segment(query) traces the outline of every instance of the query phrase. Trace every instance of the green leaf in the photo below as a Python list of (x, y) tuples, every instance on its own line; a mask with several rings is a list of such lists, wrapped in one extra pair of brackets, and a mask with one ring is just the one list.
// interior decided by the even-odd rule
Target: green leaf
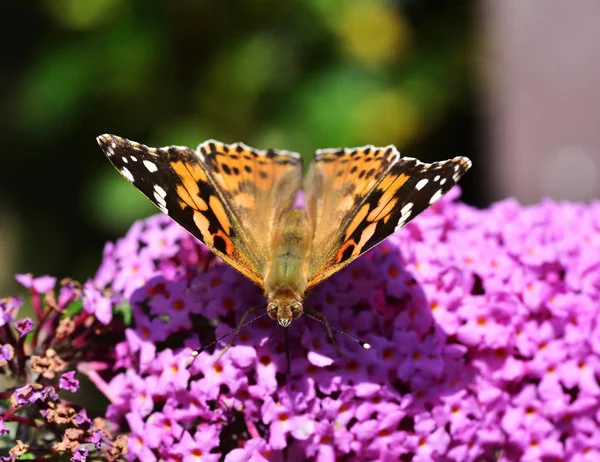
[(122, 317), (125, 324), (129, 326), (130, 324), (131, 326), (132, 318), (132, 312), (131, 305), (127, 302), (122, 302), (121, 304), (117, 305), (114, 309), (114, 313)]
[(83, 301), (81, 300), (76, 300), (71, 303), (67, 306), (63, 315), (63, 318), (69, 317), (73, 317), (74, 315), (78, 314), (82, 311), (83, 307)]

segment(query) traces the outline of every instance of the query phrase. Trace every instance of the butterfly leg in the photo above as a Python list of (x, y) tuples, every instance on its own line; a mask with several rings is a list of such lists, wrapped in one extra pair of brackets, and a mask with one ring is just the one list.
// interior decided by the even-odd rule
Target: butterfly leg
[(333, 331), (324, 314), (320, 311), (316, 310), (306, 307), (304, 307), (304, 311), (314, 317), (323, 324), (324, 324), (327, 330), (330, 339), (336, 351), (339, 355), (345, 359), (347, 359), (346, 355), (342, 352), (336, 339)]
[(230, 341), (221, 352), (215, 361), (219, 361), (225, 353), (233, 344), (239, 333), (241, 329), (245, 327), (257, 318), (251, 320), (247, 322), (246, 320), (248, 315), (256, 312), (262, 309), (266, 309), (264, 305), (260, 305), (249, 309), (245, 312), (237, 326), (232, 332), (232, 337)]

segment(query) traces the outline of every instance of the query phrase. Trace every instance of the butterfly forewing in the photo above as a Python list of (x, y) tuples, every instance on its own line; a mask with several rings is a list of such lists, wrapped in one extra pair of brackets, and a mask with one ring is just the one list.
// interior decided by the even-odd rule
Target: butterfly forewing
[[(338, 271), (402, 227), (449, 191), (471, 166), (470, 159), (460, 157), (427, 165), (413, 158), (401, 158), (394, 147), (382, 148), (367, 147), (354, 150), (336, 156), (333, 150), (318, 152), (306, 182), (307, 202), (310, 216), (315, 217), (315, 239), (310, 259), (311, 270), (307, 290)], [(352, 174), (351, 187), (338, 179)], [(373, 156), (373, 151), (380, 155)]]
[(156, 149), (112, 135), (98, 136), (98, 143), (118, 171), (163, 211), (201, 241), (226, 262), (252, 281), (262, 287), (265, 269), (270, 251), (269, 236), (274, 226), (275, 211), (291, 205), (302, 174), (299, 156), (293, 153), (270, 151), (255, 151), (241, 144), (227, 145), (213, 141), (206, 141), (195, 151), (185, 147), (170, 146)]

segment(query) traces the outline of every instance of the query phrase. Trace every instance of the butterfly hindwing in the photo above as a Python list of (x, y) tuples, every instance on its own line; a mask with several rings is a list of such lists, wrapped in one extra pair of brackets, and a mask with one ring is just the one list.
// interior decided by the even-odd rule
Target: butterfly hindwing
[[(205, 142), (195, 151), (186, 147), (171, 146), (163, 148), (152, 148), (112, 135), (98, 136), (98, 142), (109, 159), (121, 174), (135, 186), (159, 208), (201, 241), (226, 262), (262, 288), (265, 264), (270, 252), (264, 238), (273, 222), (262, 222), (262, 228), (257, 230), (247, 216), (273, 216), (265, 212), (259, 212), (261, 203), (265, 201), (274, 207), (282, 207), (293, 200), (289, 178), (302, 172), (299, 158), (290, 153), (273, 152), (268, 156), (266, 152), (256, 151), (241, 144), (227, 145), (213, 141)], [(255, 168), (263, 183), (257, 184), (247, 171)], [(274, 168), (271, 164), (283, 158), (288, 168)], [(269, 196), (277, 197), (269, 202)]]
[[(311, 267), (307, 289), (329, 277), (392, 234), (438, 200), (451, 189), (472, 164), (465, 156), (431, 164), (427, 164), (411, 158), (401, 158), (393, 145), (386, 148), (367, 147), (341, 151), (329, 150), (318, 152), (306, 182), (308, 211), (315, 221), (315, 238), (310, 261)], [(352, 174), (352, 180), (348, 182), (338, 180)], [(336, 217), (332, 221), (327, 217)]]

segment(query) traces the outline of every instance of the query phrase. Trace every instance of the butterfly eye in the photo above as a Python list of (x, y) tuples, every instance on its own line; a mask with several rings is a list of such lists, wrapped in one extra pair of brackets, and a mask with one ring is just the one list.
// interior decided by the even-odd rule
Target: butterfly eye
[(303, 311), (303, 307), (301, 302), (295, 302), (291, 304), (291, 308), (293, 313), (294, 318), (298, 318), (302, 313)]
[(267, 306), (267, 313), (270, 318), (274, 320), (278, 319), (277, 318), (278, 306), (276, 303), (272, 302), (269, 302)]

